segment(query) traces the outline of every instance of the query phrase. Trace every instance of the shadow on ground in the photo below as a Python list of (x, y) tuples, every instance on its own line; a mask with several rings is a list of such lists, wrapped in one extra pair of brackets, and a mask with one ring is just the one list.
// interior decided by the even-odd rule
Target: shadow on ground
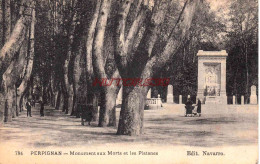
[[(101, 128), (97, 126), (97, 122), (92, 122), (90, 126), (81, 126), (81, 122), (80, 118), (76, 118), (65, 114), (60, 111), (50, 108), (45, 109), (45, 117), (39, 117), (39, 109), (34, 109), (32, 113), (33, 117), (26, 117), (26, 111), (23, 111), (18, 118), (14, 118), (12, 122), (6, 123), (0, 130), (1, 135), (0, 142), (13, 142), (22, 143), (26, 146), (41, 147), (47, 147), (52, 146), (65, 147), (102, 144), (125, 143), (133, 144), (132, 143), (164, 145), (177, 145), (200, 146), (207, 147), (233, 145), (242, 145), (257, 144), (257, 115), (248, 113), (211, 115), (205, 115), (201, 117), (184, 117), (180, 113), (170, 109), (166, 109), (170, 114), (154, 111), (145, 111), (145, 123), (144, 121), (145, 130), (143, 135), (135, 137), (129, 136), (122, 136), (116, 135), (116, 128), (110, 127)], [(117, 119), (120, 112), (117, 110)]]

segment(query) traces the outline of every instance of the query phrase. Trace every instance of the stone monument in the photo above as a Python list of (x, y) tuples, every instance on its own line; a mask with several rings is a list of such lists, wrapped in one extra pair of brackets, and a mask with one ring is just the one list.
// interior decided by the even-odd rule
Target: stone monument
[(179, 95), (179, 104), (182, 104), (182, 95)]
[(244, 105), (244, 96), (242, 94), (241, 99), (241, 105)]
[(197, 98), (199, 98), (200, 99), (202, 103), (209, 104), (213, 103), (214, 104), (227, 104), (226, 87), (226, 59), (228, 55), (226, 51), (225, 50), (219, 51), (207, 51), (199, 50), (197, 55), (198, 57), (198, 83)]
[(254, 85), (252, 85), (251, 88), (250, 103), (251, 104), (257, 104), (257, 99), (256, 90), (256, 86)]
[(147, 94), (147, 99), (151, 98), (151, 88), (150, 88)]
[(168, 85), (167, 96), (167, 103), (173, 103), (173, 86), (172, 85)]

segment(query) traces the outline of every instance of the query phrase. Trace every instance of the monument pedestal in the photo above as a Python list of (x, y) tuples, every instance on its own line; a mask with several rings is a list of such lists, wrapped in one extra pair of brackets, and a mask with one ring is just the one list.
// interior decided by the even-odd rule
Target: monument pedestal
[(168, 85), (167, 94), (167, 101), (165, 102), (170, 103), (174, 103), (174, 101), (173, 98), (174, 100), (173, 93), (173, 86), (172, 85)]
[(250, 104), (256, 105), (257, 103), (257, 96), (255, 95), (251, 95), (250, 98)]
[(167, 103), (174, 103), (173, 101), (173, 97), (174, 98), (172, 94), (168, 94), (167, 97)]
[(207, 51), (199, 50), (198, 55), (197, 53), (198, 59), (198, 83), (197, 98), (200, 99), (203, 104), (227, 104), (226, 87), (226, 58), (228, 55), (225, 50), (219, 51)]
[(206, 105), (213, 104), (218, 104), (219, 102), (219, 98), (215, 96), (206, 96), (206, 100), (205, 103)]
[(197, 95), (197, 100), (200, 99), (201, 103), (204, 104), (205, 104), (205, 97), (203, 91), (204, 90), (198, 90)]
[(220, 96), (220, 104), (227, 105), (227, 96)]
[(257, 103), (257, 99), (256, 90), (256, 86), (254, 85), (252, 86), (251, 87), (251, 91), (250, 100), (250, 104), (256, 105)]
[(205, 99), (205, 104), (221, 104), (226, 105), (227, 103), (227, 96), (206, 96)]

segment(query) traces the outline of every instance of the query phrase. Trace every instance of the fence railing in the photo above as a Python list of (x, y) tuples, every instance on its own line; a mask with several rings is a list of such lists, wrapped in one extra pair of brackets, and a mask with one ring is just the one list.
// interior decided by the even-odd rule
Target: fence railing
[[(194, 95), (173, 95), (173, 100), (174, 104), (184, 104), (188, 101), (187, 100), (189, 96), (193, 104), (196, 104), (197, 102), (196, 97), (198, 96)], [(243, 104), (242, 101), (243, 98), (240, 98), (243, 96), (235, 96), (235, 101), (233, 104), (233, 96), (227, 96), (227, 104), (232, 105), (243, 105), (250, 104), (250, 96), (244, 96), (244, 102)], [(167, 99), (166, 101), (162, 101), (167, 103)]]

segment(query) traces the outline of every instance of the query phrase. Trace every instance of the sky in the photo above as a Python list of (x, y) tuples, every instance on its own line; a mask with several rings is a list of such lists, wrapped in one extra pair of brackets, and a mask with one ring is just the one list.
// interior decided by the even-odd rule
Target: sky
[[(225, 19), (230, 19), (229, 11), (230, 3), (233, 1), (231, 0), (205, 0), (210, 3), (210, 6), (212, 10), (216, 12), (216, 15)], [(231, 24), (230, 23), (232, 22), (227, 22), (227, 26), (228, 28)]]
[(207, 0), (210, 4), (212, 10), (216, 10), (215, 11), (219, 9), (220, 8), (224, 8), (222, 9), (227, 10), (228, 9), (228, 5), (231, 0)]

